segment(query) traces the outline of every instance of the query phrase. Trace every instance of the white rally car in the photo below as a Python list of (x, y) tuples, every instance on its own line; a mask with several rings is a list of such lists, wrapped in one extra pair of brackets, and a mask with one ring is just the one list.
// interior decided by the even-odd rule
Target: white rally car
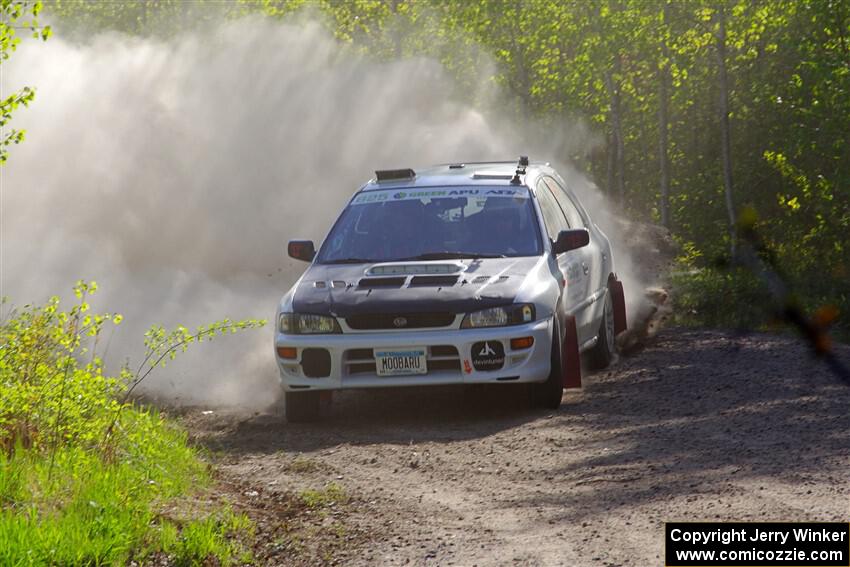
[(517, 162), (448, 164), (415, 171), (409, 169), (381, 171), (352, 196), (317, 253), (312, 241), (292, 240), (288, 247), (289, 256), (312, 263), (280, 302), (276, 319), (275, 352), (285, 396), (285, 413), (290, 422), (316, 418), (321, 392), (342, 389), (449, 384), (528, 383), (535, 405), (554, 409), (560, 405), (564, 387), (581, 387), (579, 354), (586, 352), (593, 366), (605, 367), (615, 354), (615, 336), (626, 328), (622, 285), (617, 278), (610, 243), (554, 168), (522, 158)]

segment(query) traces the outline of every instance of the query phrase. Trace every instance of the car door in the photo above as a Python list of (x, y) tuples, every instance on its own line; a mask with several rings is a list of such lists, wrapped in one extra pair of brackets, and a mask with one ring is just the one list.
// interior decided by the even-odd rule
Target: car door
[[(598, 259), (600, 255), (599, 244), (593, 237), (593, 231), (590, 231), (591, 237), (589, 244), (573, 252), (580, 263), (581, 271), (581, 297), (577, 297), (576, 317), (580, 344), (593, 338), (598, 331), (599, 323), (595, 307), (598, 289), (598, 283), (601, 279), (602, 264)], [(542, 178), (556, 201), (571, 229), (582, 228), (590, 229), (588, 224), (571, 198), (553, 177), (546, 176)]]
[[(580, 344), (589, 338), (582, 330), (582, 322), (588, 316), (583, 312), (587, 306), (587, 276), (584, 272), (582, 264), (586, 259), (582, 248), (557, 255), (555, 260), (566, 282), (566, 288), (564, 298), (566, 311), (576, 317), (577, 328)], [(543, 217), (549, 239), (554, 242), (559, 232), (570, 228), (563, 211), (555, 199), (543, 177), (537, 184), (536, 193)]]

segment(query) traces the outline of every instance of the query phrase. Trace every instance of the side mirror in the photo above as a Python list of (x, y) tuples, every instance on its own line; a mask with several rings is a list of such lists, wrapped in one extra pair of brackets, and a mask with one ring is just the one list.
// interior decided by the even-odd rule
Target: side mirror
[(589, 244), (590, 240), (589, 231), (585, 228), (575, 229), (560, 231), (556, 240), (553, 244), (553, 253), (556, 255), (583, 247)]
[(288, 255), (292, 258), (308, 262), (312, 261), (316, 253), (314, 244), (312, 240), (290, 240), (288, 244)]

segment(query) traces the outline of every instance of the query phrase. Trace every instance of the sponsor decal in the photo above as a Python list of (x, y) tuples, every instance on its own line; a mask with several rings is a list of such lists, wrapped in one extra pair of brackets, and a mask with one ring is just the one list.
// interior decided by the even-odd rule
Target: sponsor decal
[(501, 341), (484, 341), (473, 344), (472, 349), (472, 362), (475, 369), (481, 371), (486, 371), (499, 370), (504, 366), (505, 356), (504, 347)]
[(479, 352), (479, 357), (490, 357), (495, 356), (495, 352), (488, 342), (485, 342), (483, 348)]
[(527, 188), (508, 188), (475, 187), (471, 188), (460, 188), (426, 189), (405, 191), (391, 190), (362, 192), (352, 200), (351, 205), (357, 205), (395, 201), (417, 200), (452, 197), (468, 197), (489, 198), (493, 197), (523, 199), (527, 199), (529, 195)]
[(398, 328), (404, 327), (406, 326), (408, 322), (406, 318), (404, 317), (396, 317), (393, 321), (393, 325)]

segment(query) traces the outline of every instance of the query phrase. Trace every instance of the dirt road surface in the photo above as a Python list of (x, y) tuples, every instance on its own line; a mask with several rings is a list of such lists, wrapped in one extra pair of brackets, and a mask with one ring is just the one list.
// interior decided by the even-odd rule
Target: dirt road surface
[[(259, 521), (257, 558), (271, 565), (476, 565), (663, 566), (663, 521), (849, 521), (850, 512), (850, 392), (791, 336), (667, 329), (643, 350), (601, 373), (586, 376), (583, 391), (567, 393), (559, 412), (524, 409), (519, 391), (501, 389), (470, 391), (448, 388), (342, 393), (318, 423), (289, 425), (277, 414), (192, 413), (185, 417), (197, 440), (213, 450), (222, 480), (244, 511)], [(324, 507), (291, 506), (294, 495), (328, 494)], [(841, 347), (840, 358), (850, 365), (850, 347)]]

